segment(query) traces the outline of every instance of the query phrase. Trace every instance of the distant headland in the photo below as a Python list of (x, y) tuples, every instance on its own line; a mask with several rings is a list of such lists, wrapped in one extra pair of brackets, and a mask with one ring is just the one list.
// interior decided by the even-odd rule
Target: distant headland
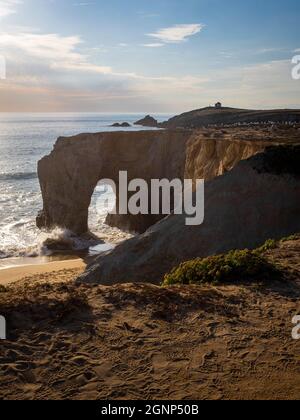
[(149, 115), (135, 124), (146, 127), (171, 128), (190, 128), (190, 129), (207, 127), (212, 126), (217, 126), (252, 125), (287, 124), (300, 124), (300, 110), (294, 109), (253, 110), (225, 107), (219, 102), (215, 106), (211, 106), (187, 112), (174, 117), (162, 123), (160, 123)]

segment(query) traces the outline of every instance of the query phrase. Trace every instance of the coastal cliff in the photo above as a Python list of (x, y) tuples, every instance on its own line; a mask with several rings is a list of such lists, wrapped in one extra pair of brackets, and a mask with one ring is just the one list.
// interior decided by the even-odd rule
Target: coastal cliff
[(185, 224), (186, 215), (171, 215), (155, 225), (144, 234), (123, 243), (111, 252), (99, 257), (77, 281), (87, 283), (97, 283), (108, 285), (119, 283), (146, 282), (160, 284), (165, 274), (181, 263), (199, 257), (204, 257), (227, 252), (233, 249), (255, 248), (271, 238), (278, 239), (300, 231), (300, 174), (299, 170), (300, 154), (300, 146), (280, 146), (269, 148), (264, 152), (240, 163), (231, 171), (206, 183), (205, 190), (205, 219), (202, 225), (190, 227)]
[[(189, 132), (178, 130), (170, 131), (153, 131), (83, 134), (68, 138), (59, 138), (51, 154), (42, 159), (38, 164), (38, 173), (43, 199), (43, 210), (37, 218), (37, 227), (51, 229), (55, 227), (67, 228), (79, 236), (88, 232), (88, 210), (92, 195), (98, 182), (103, 179), (112, 179), (118, 188), (119, 171), (128, 171), (128, 180), (139, 178), (149, 181), (154, 178), (165, 179), (184, 178), (184, 169), (186, 144), (190, 136)], [(113, 226), (117, 226), (125, 230), (136, 232), (143, 232), (160, 219), (156, 216), (135, 216), (111, 215), (108, 219), (108, 223)]]
[(160, 283), (165, 273), (181, 262), (197, 257), (204, 257), (233, 249), (254, 248), (270, 238), (279, 238), (300, 231), (300, 203), (299, 164), (300, 160), (299, 129), (258, 129), (240, 128), (224, 130), (177, 130), (84, 134), (69, 138), (59, 138), (51, 154), (39, 161), (38, 170), (45, 208), (37, 218), (38, 226), (50, 229), (56, 226), (69, 229), (78, 235), (86, 234), (88, 230), (88, 210), (93, 192), (99, 180), (110, 178), (118, 184), (119, 171), (128, 171), (128, 179), (141, 178), (149, 182), (153, 179), (205, 179), (205, 222), (199, 226), (185, 226), (186, 215), (155, 216), (147, 215), (109, 215), (108, 224), (143, 234), (121, 244), (112, 251), (98, 257), (78, 281), (106, 284), (136, 282), (147, 282)]
[[(270, 142), (262, 136), (260, 132), (244, 130), (215, 131), (203, 130), (192, 131), (188, 130), (163, 130), (159, 131), (149, 131), (88, 134), (83, 134), (68, 138), (59, 138), (51, 154), (43, 158), (38, 165), (38, 172), (43, 200), (43, 209), (37, 217), (37, 224), (39, 228), (51, 229), (55, 227), (67, 228), (79, 236), (88, 232), (88, 210), (92, 195), (98, 182), (102, 179), (112, 179), (118, 187), (118, 179), (119, 171), (127, 171), (129, 180), (137, 178), (142, 178), (148, 182), (152, 179), (204, 179), (209, 180), (230, 170), (241, 160), (251, 156), (263, 150)], [(151, 226), (163, 218), (163, 216), (140, 215), (134, 216), (117, 214), (108, 216), (107, 224), (132, 232), (143, 233)], [(275, 141), (279, 143), (283, 141), (280, 137)]]

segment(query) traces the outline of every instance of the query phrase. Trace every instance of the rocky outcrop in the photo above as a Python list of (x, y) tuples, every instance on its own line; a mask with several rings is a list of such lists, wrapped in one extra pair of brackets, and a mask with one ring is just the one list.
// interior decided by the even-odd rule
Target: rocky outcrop
[(153, 128), (158, 127), (158, 121), (149, 115), (146, 116), (146, 117), (134, 123), (134, 125), (137, 125), (145, 127), (151, 127)]
[(160, 283), (165, 273), (181, 262), (191, 259), (226, 252), (232, 249), (255, 248), (270, 238), (277, 239), (300, 231), (300, 172), (299, 168), (300, 156), (300, 146), (283, 146), (268, 149), (264, 152), (240, 163), (231, 171), (206, 183), (205, 202), (205, 220), (202, 225), (190, 227), (185, 224), (186, 215), (171, 215), (155, 225), (144, 234), (125, 242), (112, 251), (98, 258), (78, 280), (79, 282), (94, 283), (109, 285), (117, 283), (142, 282)]
[(132, 126), (129, 123), (125, 122), (121, 123), (115, 123), (111, 125), (111, 127), (118, 128), (128, 128)]
[[(258, 130), (235, 130), (199, 130), (195, 131), (181, 130), (171, 130), (86, 134), (82, 134), (74, 137), (58, 139), (53, 151), (39, 162), (38, 171), (44, 206), (37, 218), (37, 227), (50, 229), (54, 227), (66, 228), (79, 236), (88, 232), (88, 210), (93, 192), (99, 180), (106, 178), (114, 180), (118, 186), (118, 171), (128, 171), (129, 179), (140, 178), (147, 180), (183, 178), (194, 179), (212, 179), (232, 169), (241, 159), (245, 159), (263, 150), (269, 144), (279, 144), (300, 135), (297, 130), (290, 130), (289, 134), (278, 132), (272, 134)], [(142, 233), (164, 216), (131, 216), (117, 215), (108, 216), (107, 223), (128, 231)]]
[(248, 158), (264, 150), (268, 142), (262, 140), (261, 134), (257, 136), (253, 132), (250, 138), (242, 130), (235, 138), (230, 131), (228, 132), (216, 131), (214, 132), (202, 130), (204, 131), (194, 133), (190, 138), (187, 144), (185, 168), (185, 179), (201, 179), (210, 180), (225, 173), (235, 167), (240, 161)]
[[(44, 206), (42, 212), (38, 215), (37, 222), (38, 227), (50, 229), (56, 226), (66, 228), (79, 235), (85, 234), (88, 230), (88, 210), (95, 187), (100, 180), (109, 178), (114, 181), (118, 188), (119, 171), (128, 171), (128, 180), (139, 178), (149, 181), (154, 178), (164, 178), (171, 179), (184, 177), (186, 143), (190, 136), (190, 132), (178, 131), (155, 131), (84, 134), (69, 138), (59, 138), (52, 153), (41, 160), (38, 164), (38, 171)], [(122, 216), (116, 215), (110, 217), (108, 221), (111, 225), (135, 232), (143, 232), (150, 226), (160, 219), (156, 216)]]
[[(43, 199), (44, 208), (37, 217), (37, 227), (50, 229), (56, 227), (66, 228), (78, 235), (85, 234), (88, 230), (88, 210), (93, 192), (99, 180), (107, 178), (114, 180), (118, 186), (118, 177), (119, 171), (128, 171), (129, 179), (141, 178), (147, 181), (165, 178), (169, 179), (180, 178), (196, 179), (200, 178), (211, 179), (233, 168), (240, 160), (248, 157), (264, 149), (268, 142), (264, 141), (259, 133), (249, 135), (245, 132), (235, 133), (229, 132), (191, 131), (173, 130), (167, 131), (152, 131), (84, 134), (69, 138), (59, 138), (52, 153), (41, 160), (38, 165), (38, 172)], [(108, 224), (130, 231), (141, 233), (160, 220), (163, 216), (140, 215), (136, 216), (112, 215), (107, 218)]]

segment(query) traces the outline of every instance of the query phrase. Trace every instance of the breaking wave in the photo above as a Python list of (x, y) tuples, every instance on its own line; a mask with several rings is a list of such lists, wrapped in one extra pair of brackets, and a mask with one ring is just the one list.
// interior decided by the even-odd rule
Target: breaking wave
[(35, 172), (19, 172), (17, 173), (0, 173), (0, 181), (20, 180), (24, 180), (37, 179), (38, 177), (37, 173)]
[[(31, 226), (31, 235), (28, 230), (29, 226), (27, 225), (26, 237), (24, 237), (17, 243), (15, 235), (11, 235), (10, 241), (8, 241), (0, 247), (0, 259), (3, 259), (17, 257), (26, 257), (49, 256), (58, 251), (80, 251), (88, 249), (89, 247), (97, 245), (98, 241), (87, 238), (87, 239), (78, 237), (71, 232), (72, 231), (57, 228), (50, 232), (41, 232)], [(22, 225), (17, 223), (10, 227), (10, 233), (12, 234), (13, 229), (20, 227)], [(20, 231), (18, 228), (18, 236), (21, 237)]]

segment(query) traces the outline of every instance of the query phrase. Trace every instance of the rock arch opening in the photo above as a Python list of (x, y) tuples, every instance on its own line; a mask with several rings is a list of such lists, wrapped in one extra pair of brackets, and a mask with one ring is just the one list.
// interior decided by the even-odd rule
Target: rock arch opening
[(90, 205), (88, 211), (88, 226), (89, 232), (101, 238), (104, 232), (110, 228), (106, 223), (107, 217), (111, 210), (115, 208), (116, 202), (116, 194), (112, 186), (108, 183), (104, 181), (100, 180), (97, 184), (92, 195)]
[[(43, 209), (37, 216), (37, 227), (51, 229), (58, 227), (69, 230), (80, 236), (85, 235), (90, 230), (95, 231), (91, 221), (88, 223), (90, 204), (94, 202), (95, 197), (93, 197), (98, 181), (104, 179), (112, 179), (117, 185), (120, 171), (127, 171), (129, 180), (136, 179), (142, 179), (148, 182), (152, 179), (183, 179), (186, 159), (186, 144), (192, 133), (179, 130), (162, 131), (125, 132), (109, 133), (84, 134), (67, 138), (59, 138), (51, 154), (43, 158), (38, 164), (38, 173), (43, 199)], [(140, 215), (134, 216), (117, 214), (107, 217), (107, 224), (131, 232), (143, 233), (161, 218), (148, 215)]]

